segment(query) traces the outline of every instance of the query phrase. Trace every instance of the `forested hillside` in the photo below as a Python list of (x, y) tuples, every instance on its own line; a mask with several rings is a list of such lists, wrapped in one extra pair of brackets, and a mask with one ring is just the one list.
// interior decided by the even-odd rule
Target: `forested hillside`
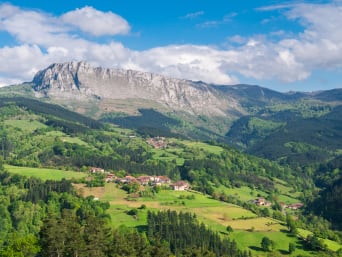
[[(98, 167), (122, 177), (128, 175), (137, 177), (141, 175), (166, 176), (173, 181), (185, 180), (190, 183), (192, 192), (209, 197), (210, 201), (216, 201), (233, 204), (244, 210), (253, 213), (252, 217), (261, 217), (273, 218), (280, 224), (287, 224), (291, 228), (288, 233), (296, 233), (294, 227), (313, 231), (314, 235), (324, 240), (333, 239), (337, 245), (340, 240), (340, 234), (330, 228), (339, 228), (340, 221), (338, 213), (340, 199), (336, 193), (339, 189), (341, 170), (338, 158), (325, 163), (292, 167), (243, 153), (222, 143), (215, 142), (207, 143), (183, 139), (171, 133), (155, 138), (151, 130), (141, 135), (133, 130), (128, 130), (96, 121), (58, 106), (24, 98), (2, 98), (0, 108), (0, 164), (2, 170), (9, 165), (28, 167), (49, 167), (67, 171), (72, 170), (86, 173), (88, 178), (73, 179), (72, 183), (83, 183), (89, 187), (104, 186), (104, 176), (100, 175), (89, 176), (89, 168)], [(69, 180), (54, 181), (50, 180), (43, 181), (35, 178), (26, 179), (12, 173), (2, 172), (0, 177), (2, 198), (0, 210), (5, 221), (2, 225), (0, 240), (2, 247), (1, 256), (10, 256), (11, 251), (27, 251), (27, 256), (122, 256), (129, 252), (134, 256), (168, 256), (172, 254), (179, 256), (249, 256), (258, 251), (254, 248), (241, 249), (225, 234), (217, 234), (217, 228), (209, 229), (190, 214), (158, 213), (150, 212), (143, 226), (136, 230), (115, 227), (116, 220), (111, 219), (107, 211), (112, 208), (108, 202), (95, 201), (93, 197), (83, 198), (77, 193)], [(129, 193), (128, 199), (139, 201), (144, 197), (153, 197), (161, 189), (153, 188), (140, 191), (139, 187), (127, 186), (122, 188)], [(317, 247), (314, 253), (335, 255), (322, 243), (318, 245), (305, 245), (306, 239), (300, 243), (306, 252)], [(299, 202), (305, 205), (305, 209), (292, 212), (282, 209), (283, 203), (288, 205)], [(181, 226), (192, 232), (193, 239), (181, 238), (178, 234)], [(263, 196), (270, 206), (258, 206), (252, 201)], [(337, 110), (329, 115), (322, 115), (319, 119), (340, 119)], [(165, 123), (176, 125), (178, 122), (153, 113)], [(151, 139), (163, 141), (161, 147), (151, 144)], [(197, 230), (202, 231), (203, 241), (198, 240)], [(248, 227), (244, 233), (254, 233), (254, 228)], [(296, 222), (289, 223), (287, 217), (296, 217)], [(319, 194), (318, 186), (327, 188)], [(160, 231), (166, 223), (168, 232)], [(163, 224), (159, 226), (156, 220), (163, 220)], [(223, 216), (220, 220), (227, 221), (227, 217)], [(244, 222), (246, 217), (238, 216)], [(162, 131), (167, 131), (167, 127), (162, 127)], [(172, 241), (177, 237), (180, 241)]]

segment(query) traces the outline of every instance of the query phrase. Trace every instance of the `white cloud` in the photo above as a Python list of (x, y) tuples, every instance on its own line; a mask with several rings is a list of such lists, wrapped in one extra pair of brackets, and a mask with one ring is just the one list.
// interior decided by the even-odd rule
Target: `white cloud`
[(194, 19), (200, 16), (204, 15), (204, 11), (197, 11), (199, 12), (189, 13), (182, 17), (184, 19)]
[(301, 33), (297, 39), (281, 42), (283, 45), (288, 46), (301, 62), (314, 69), (322, 68), (327, 69), (334, 69), (342, 67), (342, 32), (339, 25), (342, 24), (342, 5), (337, 3), (336, 4), (324, 5), (300, 4), (286, 14), (292, 19), (297, 19), (306, 27), (303, 33)]
[(215, 49), (211, 47), (194, 45), (170, 45), (172, 46), (160, 47), (141, 52), (135, 54), (134, 63), (139, 65), (142, 69), (155, 72), (172, 77), (195, 80), (195, 81), (202, 80), (210, 83), (229, 84), (237, 83), (239, 81), (234, 77), (229, 75), (223, 70), (220, 69), (223, 62), (222, 55), (224, 52)]
[[(112, 35), (128, 33), (130, 29), (129, 24), (122, 18), (111, 12), (100, 12), (91, 7), (86, 7), (69, 12), (59, 17), (37, 11), (21, 9), (8, 4), (0, 5), (0, 30), (8, 32), (17, 41), (17, 45), (12, 47), (6, 46), (0, 47), (0, 85), (21, 81), (30, 81), (37, 70), (42, 69), (55, 62), (77, 61), (84, 60), (98, 66), (128, 68), (158, 73), (173, 77), (203, 81), (220, 84), (233, 84), (239, 82), (237, 77), (244, 77), (259, 80), (278, 80), (288, 82), (293, 82), (306, 79), (315, 69), (333, 69), (342, 70), (342, 31), (338, 28), (342, 21), (342, 5), (336, 2), (331, 4), (300, 4), (289, 6), (278, 6), (263, 8), (258, 11), (267, 11), (277, 9), (285, 10), (285, 14), (287, 18), (301, 23), (304, 29), (302, 33), (295, 35), (286, 31), (279, 33), (276, 41), (273, 34), (247, 37), (238, 35), (228, 38), (229, 42), (238, 44), (230, 45), (225, 49), (199, 45), (175, 45), (161, 46), (141, 51), (134, 51), (117, 42), (100, 43), (83, 38), (84, 33), (98, 36), (105, 35)], [(219, 22), (226, 22), (235, 15), (231, 14)], [(83, 17), (81, 13), (86, 13), (88, 17)], [(108, 24), (102, 28), (103, 23)]]
[(231, 22), (234, 17), (238, 15), (237, 13), (230, 13), (223, 16), (222, 19), (218, 20), (213, 20), (202, 22), (204, 23), (197, 24), (197, 27), (202, 28), (206, 28), (217, 27), (224, 24)]
[(107, 12), (105, 13), (97, 10), (92, 7), (87, 6), (67, 13), (60, 18), (65, 22), (73, 25), (85, 32), (89, 33), (96, 36), (126, 34), (130, 31), (130, 27), (127, 21), (120, 16), (111, 12)]
[(0, 74), (3, 74), (0, 79), (2, 81), (14, 81), (25, 80), (28, 78), (32, 78), (37, 71), (34, 67), (40, 66), (45, 63), (44, 60), (45, 59), (44, 55), (41, 51), (38, 46), (34, 45), (20, 45), (22, 46), (0, 48)]

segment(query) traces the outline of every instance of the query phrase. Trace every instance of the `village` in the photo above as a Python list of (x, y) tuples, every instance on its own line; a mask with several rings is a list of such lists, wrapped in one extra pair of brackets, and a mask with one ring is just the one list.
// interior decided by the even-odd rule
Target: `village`
[[(273, 204), (269, 201), (268, 201), (263, 197), (259, 197), (250, 201), (251, 202), (258, 206), (270, 207)], [(280, 206), (283, 208), (281, 209), (285, 209), (287, 208), (292, 210), (296, 210), (302, 208), (304, 206), (303, 203), (300, 203), (286, 204), (282, 202), (281, 201)]]
[(142, 186), (150, 186), (154, 187), (157, 186), (168, 187), (176, 191), (182, 191), (190, 189), (190, 185), (188, 182), (181, 180), (174, 182), (170, 181), (172, 180), (166, 176), (154, 176), (144, 175), (136, 177), (134, 177), (130, 175), (126, 175), (126, 176), (121, 178), (110, 172), (106, 172), (104, 169), (95, 167), (90, 168), (90, 173), (97, 174), (105, 174), (105, 179), (104, 179), (106, 183), (110, 183), (111, 182), (119, 184), (128, 184), (137, 183), (141, 185)]
[[(175, 191), (184, 191), (190, 189), (190, 185), (187, 181), (181, 180), (174, 182), (172, 182), (170, 178), (166, 176), (154, 176), (144, 175), (136, 177), (129, 175), (122, 177), (121, 178), (110, 172), (106, 172), (103, 168), (92, 167), (90, 170), (90, 173), (97, 174), (105, 174), (104, 182), (109, 183), (115, 183), (123, 185), (127, 184), (131, 184), (135, 183), (141, 186), (149, 186), (154, 187), (158, 186), (160, 187), (169, 188)], [(258, 197), (249, 201), (260, 207), (271, 207), (272, 203), (268, 201), (263, 197)], [(303, 203), (298, 203), (286, 204), (282, 202), (280, 204), (283, 210), (287, 208), (287, 209), (296, 210), (301, 208), (304, 206)]]

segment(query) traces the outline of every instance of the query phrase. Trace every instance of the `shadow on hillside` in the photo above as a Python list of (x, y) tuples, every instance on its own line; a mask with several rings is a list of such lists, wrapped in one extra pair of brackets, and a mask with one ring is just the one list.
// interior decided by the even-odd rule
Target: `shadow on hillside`
[(140, 226), (136, 226), (136, 230), (137, 229), (139, 233), (146, 232), (147, 232), (147, 225), (138, 225)]
[(250, 249), (256, 251), (260, 252), (264, 252), (264, 251), (261, 247), (253, 246), (249, 246)]
[(279, 250), (280, 254), (285, 255), (291, 254), (286, 250)]
[(286, 229), (280, 229), (280, 232), (285, 233), (287, 237), (294, 238), (297, 236), (291, 233)]

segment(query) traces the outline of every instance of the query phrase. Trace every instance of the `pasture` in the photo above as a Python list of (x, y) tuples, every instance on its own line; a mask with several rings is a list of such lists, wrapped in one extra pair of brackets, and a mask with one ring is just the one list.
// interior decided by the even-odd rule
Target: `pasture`
[(83, 178), (87, 176), (87, 174), (83, 172), (68, 171), (55, 169), (42, 168), (20, 167), (18, 166), (4, 165), (5, 170), (6, 170), (10, 173), (17, 174), (28, 177), (34, 177), (42, 179), (43, 181), (48, 180), (54, 180), (71, 179), (79, 179)]
[(14, 127), (26, 132), (31, 133), (35, 130), (38, 129), (46, 128), (47, 126), (44, 124), (36, 120), (32, 120), (23, 119), (19, 120), (5, 120), (4, 123), (6, 125)]
[[(172, 210), (195, 213), (199, 221), (204, 223), (211, 229), (218, 232), (223, 236), (227, 235), (226, 227), (231, 226), (235, 232), (230, 233), (229, 237), (237, 242), (239, 248), (249, 250), (258, 256), (265, 256), (268, 254), (263, 252), (260, 244), (263, 237), (267, 236), (276, 242), (276, 246), (275, 251), (281, 254), (288, 255), (288, 251), (289, 243), (294, 243), (297, 247), (293, 256), (300, 254), (308, 254), (308, 252), (303, 250), (301, 242), (298, 238), (286, 233), (287, 229), (280, 221), (264, 217), (258, 217), (250, 211), (235, 205), (229, 204), (215, 200), (205, 195), (199, 193), (184, 191), (163, 190), (151, 197), (128, 198), (128, 194), (112, 183), (108, 183), (102, 188), (88, 188), (78, 185), (76, 186), (87, 196), (92, 194), (100, 199), (110, 203), (110, 208), (108, 211), (112, 219), (112, 223), (115, 228), (123, 225), (127, 227), (135, 227), (139, 229), (145, 229), (147, 211), (152, 210), (156, 211), (161, 210)], [(340, 245), (332, 241), (327, 243), (329, 249), (336, 251)], [(133, 209), (137, 209), (137, 215), (128, 215), (127, 212)], [(147, 208), (140, 208), (143, 204)]]
[(219, 146), (211, 145), (201, 142), (189, 141), (182, 141), (182, 143), (188, 147), (200, 150), (200, 151), (204, 151), (209, 153), (218, 155), (222, 153), (224, 149), (223, 148)]
[(226, 195), (230, 195), (235, 197), (243, 201), (247, 201), (252, 200), (260, 196), (266, 197), (267, 195), (266, 193), (260, 190), (256, 189), (252, 189), (246, 186), (242, 186), (238, 188), (237, 187), (233, 188), (229, 188), (222, 186), (221, 186), (215, 191), (225, 193)]

